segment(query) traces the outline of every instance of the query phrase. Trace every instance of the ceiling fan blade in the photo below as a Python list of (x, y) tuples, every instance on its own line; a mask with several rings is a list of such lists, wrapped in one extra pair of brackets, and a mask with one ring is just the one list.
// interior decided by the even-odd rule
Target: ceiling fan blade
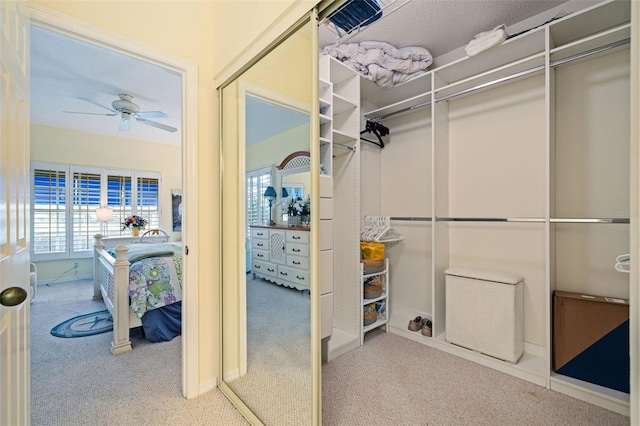
[(161, 129), (170, 132), (176, 132), (177, 130), (176, 128), (169, 126), (156, 122), (149, 120), (147, 120), (143, 118), (137, 117), (137, 121), (147, 125)]
[(92, 104), (107, 110), (111, 112), (117, 113), (117, 111), (113, 110), (113, 109), (106, 106), (102, 105), (87, 98), (81, 97), (78, 98), (81, 99)]
[(64, 113), (81, 114), (91, 115), (110, 116), (114, 116), (119, 115), (116, 113), (109, 113), (105, 114), (101, 113), (80, 112), (72, 111), (63, 111)]
[(129, 131), (131, 126), (131, 124), (130, 120), (126, 119), (121, 119), (119, 129), (119, 131)]
[(135, 114), (136, 117), (145, 118), (168, 118), (167, 114), (161, 111), (142, 111), (144, 112), (139, 112)]

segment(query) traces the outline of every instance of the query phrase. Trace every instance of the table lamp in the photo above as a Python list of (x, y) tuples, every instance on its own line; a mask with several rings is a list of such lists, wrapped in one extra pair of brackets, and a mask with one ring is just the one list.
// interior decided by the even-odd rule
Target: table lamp
[(101, 222), (101, 235), (106, 236), (107, 227), (107, 223), (113, 219), (113, 209), (106, 207), (102, 207), (97, 209), (96, 210), (96, 216), (97, 220)]
[(274, 225), (273, 221), (272, 220), (272, 205), (273, 201), (277, 196), (277, 194), (273, 186), (268, 186), (264, 194), (264, 197), (267, 197), (269, 201), (269, 225)]

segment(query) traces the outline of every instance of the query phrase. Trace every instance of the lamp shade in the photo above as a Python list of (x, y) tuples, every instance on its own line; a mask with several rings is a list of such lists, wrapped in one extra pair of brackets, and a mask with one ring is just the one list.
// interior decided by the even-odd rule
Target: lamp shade
[(109, 208), (100, 208), (96, 209), (96, 216), (98, 221), (102, 221), (104, 222), (111, 221), (113, 218), (113, 209)]
[(277, 196), (277, 194), (273, 186), (268, 186), (264, 194), (265, 197), (271, 198), (275, 199)]
[(286, 188), (284, 186), (282, 189), (282, 198), (286, 198), (290, 195), (289, 194)]

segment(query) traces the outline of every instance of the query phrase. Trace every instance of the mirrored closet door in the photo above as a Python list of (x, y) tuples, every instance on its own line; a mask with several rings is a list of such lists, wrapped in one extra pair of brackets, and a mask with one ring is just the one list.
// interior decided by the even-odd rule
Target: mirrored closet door
[(318, 299), (314, 276), (317, 260), (313, 214), (308, 215), (318, 195), (313, 189), (317, 182), (318, 166), (312, 162), (318, 117), (314, 84), (317, 62), (312, 52), (317, 52), (317, 39), (311, 17), (307, 18), (236, 77), (221, 87), (221, 104), (223, 192), (222, 197), (222, 319), (221, 388), (253, 424), (294, 425), (313, 424), (320, 398), (319, 389), (319, 342), (314, 344), (315, 310)]

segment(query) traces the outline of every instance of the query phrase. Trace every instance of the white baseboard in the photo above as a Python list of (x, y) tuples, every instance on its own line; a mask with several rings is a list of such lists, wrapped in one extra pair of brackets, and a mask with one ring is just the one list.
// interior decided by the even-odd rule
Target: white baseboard
[(240, 369), (238, 368), (224, 373), (224, 381), (226, 382), (230, 382), (239, 378), (240, 376)]
[(213, 378), (213, 379), (200, 384), (198, 390), (198, 395), (202, 395), (215, 389), (218, 387), (218, 378), (217, 376)]

